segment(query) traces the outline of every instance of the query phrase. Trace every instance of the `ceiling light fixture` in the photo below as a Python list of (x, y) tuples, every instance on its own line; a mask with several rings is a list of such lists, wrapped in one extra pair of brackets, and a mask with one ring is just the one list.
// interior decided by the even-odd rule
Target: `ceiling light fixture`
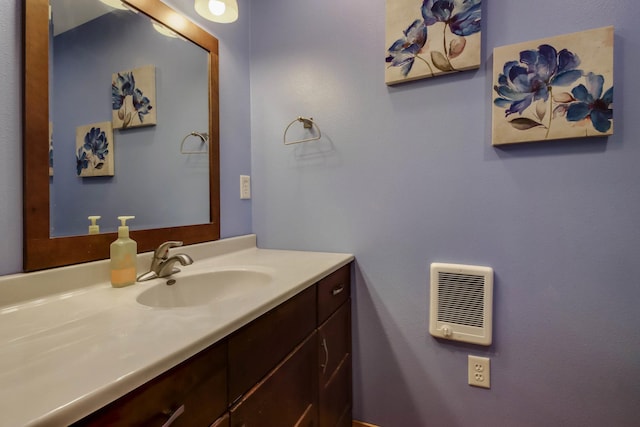
[(197, 13), (206, 19), (214, 22), (223, 23), (230, 23), (236, 21), (238, 18), (238, 7), (237, 0), (195, 0), (195, 9)]
[(159, 33), (165, 36), (172, 38), (177, 38), (180, 36), (179, 35), (169, 28), (161, 24), (154, 21), (153, 23), (152, 21), (153, 28)]

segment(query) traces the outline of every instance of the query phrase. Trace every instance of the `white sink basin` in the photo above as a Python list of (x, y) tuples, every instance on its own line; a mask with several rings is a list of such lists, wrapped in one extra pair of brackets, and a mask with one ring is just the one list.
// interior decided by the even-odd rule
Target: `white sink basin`
[(272, 280), (272, 276), (265, 272), (241, 269), (212, 271), (183, 277), (179, 275), (163, 279), (162, 283), (157, 284), (141, 293), (137, 298), (137, 302), (145, 306), (166, 308), (189, 307), (209, 304), (213, 302), (217, 302), (240, 298), (252, 292), (264, 289)]

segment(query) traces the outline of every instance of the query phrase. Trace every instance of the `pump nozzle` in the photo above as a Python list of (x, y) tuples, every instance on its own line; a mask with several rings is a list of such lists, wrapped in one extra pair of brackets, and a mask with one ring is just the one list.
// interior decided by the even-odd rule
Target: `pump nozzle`
[(136, 218), (134, 217), (136, 216), (118, 216), (118, 220), (120, 220), (121, 224), (118, 228), (118, 236), (121, 237), (128, 237), (129, 235), (129, 228), (126, 223), (127, 220)]
[(88, 233), (91, 234), (99, 234), (99, 225), (97, 225), (97, 220), (101, 219), (101, 216), (88, 216), (89, 221), (90, 219), (90, 224), (88, 229)]
[(130, 219), (135, 219), (135, 216), (118, 216), (118, 220), (122, 221), (121, 222), (121, 226), (123, 227), (127, 226), (126, 221)]

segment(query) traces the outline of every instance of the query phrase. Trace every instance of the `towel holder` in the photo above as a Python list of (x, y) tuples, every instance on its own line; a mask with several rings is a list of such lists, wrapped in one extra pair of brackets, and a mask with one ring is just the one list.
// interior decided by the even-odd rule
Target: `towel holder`
[[(180, 146), (180, 154), (204, 154), (208, 153), (208, 142), (209, 140), (208, 133), (205, 133), (194, 131), (186, 135), (183, 139)], [(200, 138), (202, 144), (206, 144), (203, 150), (197, 150), (193, 151), (185, 150), (184, 147), (186, 141), (190, 136), (195, 136)]]
[[(314, 122), (313, 118), (307, 118), (300, 116), (294, 120), (286, 127), (284, 132), (283, 139), (284, 145), (290, 145), (305, 142), (319, 140), (322, 136), (321, 131), (319, 127), (316, 122)], [(318, 135), (314, 137), (293, 141), (286, 142), (286, 136), (289, 129), (295, 122), (302, 122), (304, 129), (311, 129), (314, 127), (318, 130)]]

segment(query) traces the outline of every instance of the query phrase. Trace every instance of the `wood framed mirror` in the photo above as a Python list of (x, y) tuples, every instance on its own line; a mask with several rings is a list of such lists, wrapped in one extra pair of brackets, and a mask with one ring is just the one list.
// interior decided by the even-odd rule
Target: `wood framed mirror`
[[(109, 258), (109, 244), (117, 238), (116, 232), (65, 237), (51, 237), (50, 209), (49, 154), (48, 144), (49, 138), (49, 57), (50, 35), (49, 20), (50, 12), (48, 0), (25, 0), (24, 7), (24, 53), (23, 132), (23, 195), (23, 260), (24, 271), (31, 271)], [(190, 244), (220, 239), (219, 140), (218, 50), (218, 40), (183, 16), (158, 0), (123, 0), (124, 3), (168, 28), (208, 52), (209, 66), (208, 84), (209, 120), (208, 126), (209, 142), (208, 156), (209, 164), (209, 222), (200, 224), (138, 230), (132, 228), (131, 237), (138, 242), (138, 252), (150, 251), (164, 241), (177, 240)], [(173, 209), (182, 209), (177, 204)]]

